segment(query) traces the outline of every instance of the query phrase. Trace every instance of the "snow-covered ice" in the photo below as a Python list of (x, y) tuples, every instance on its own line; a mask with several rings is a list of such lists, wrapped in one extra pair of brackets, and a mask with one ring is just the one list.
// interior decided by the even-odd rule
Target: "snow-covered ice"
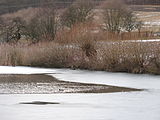
[[(24, 67), (0, 67), (0, 73), (5, 74), (17, 74), (48, 73), (53, 76), (61, 80), (78, 82), (89, 83), (94, 83), (111, 85), (138, 88), (142, 88), (146, 89), (145, 91), (137, 92), (108, 93), (104, 94), (52, 94), (44, 95), (46, 94), (33, 95), (29, 95), (24, 94), (18, 95), (0, 95), (0, 120), (160, 120), (160, 76), (148, 75), (137, 75), (122, 73), (112, 73), (96, 71), (73, 70), (65, 69), (44, 69)], [(21, 105), (17, 103), (24, 102), (31, 102), (34, 101), (59, 102), (62, 104), (54, 105), (47, 105), (43, 106), (35, 105)]]
[(160, 42), (160, 39), (151, 39), (147, 40), (133, 40), (123, 41), (126, 42)]
[(111, 42), (113, 41), (102, 42), (104, 41), (98, 42), (98, 43), (102, 45), (109, 44), (123, 43), (147, 43), (156, 42), (160, 42), (160, 39), (149, 39), (147, 40), (127, 40), (121, 41), (117, 41)]
[(19, 67), (5, 66), (0, 66), (0, 74), (34, 74), (49, 73), (53, 73), (57, 72), (53, 69), (44, 69), (29, 67), (23, 67), (17, 66)]
[(144, 22), (145, 25), (149, 25), (152, 26), (156, 25), (159, 26), (160, 25), (160, 21), (153, 21), (151, 22), (147, 21), (149, 22)]
[(67, 81), (75, 82), (88, 83), (104, 84), (111, 85), (126, 87), (140, 88), (145, 89), (160, 89), (160, 76), (158, 75), (149, 75), (143, 74), (145, 75), (140, 74), (140, 75), (124, 73), (115, 73), (99, 71), (78, 70), (62, 69), (45, 69), (41, 68), (25, 67), (18, 67), (4, 66), (0, 66), (0, 74), (40, 74), (44, 73), (52, 76), (55, 77), (60, 80)]
[(59, 79), (60, 80), (76, 82), (87, 83), (105, 84), (110, 85), (126, 87), (138, 88), (147, 89), (160, 89), (160, 76), (150, 75), (145, 75), (147, 74), (142, 75), (142, 74), (140, 75), (124, 73), (113, 73), (100, 71), (96, 71), (78, 70), (61, 69), (57, 69), (57, 73), (60, 73), (58, 74), (49, 74)]
[[(154, 94), (147, 92), (134, 92), (132, 93), (121, 93), (99, 94), (65, 94), (43, 95), (0, 95), (0, 116), (1, 120), (159, 120), (160, 118), (159, 112), (160, 113), (159, 99), (157, 99), (157, 95), (160, 95), (155, 93)], [(30, 105), (20, 105), (17, 103), (21, 102), (36, 101), (34, 100), (49, 101), (55, 102), (59, 102), (62, 104), (56, 105), (48, 105), (44, 106)]]

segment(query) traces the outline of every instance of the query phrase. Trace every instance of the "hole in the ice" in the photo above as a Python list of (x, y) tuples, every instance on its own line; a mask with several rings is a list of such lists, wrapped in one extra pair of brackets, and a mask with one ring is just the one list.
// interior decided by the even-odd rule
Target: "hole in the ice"
[(61, 104), (57, 102), (50, 102), (38, 101), (34, 101), (32, 102), (22, 102), (18, 104), (25, 104), (38, 105), (42, 105), (55, 104)]

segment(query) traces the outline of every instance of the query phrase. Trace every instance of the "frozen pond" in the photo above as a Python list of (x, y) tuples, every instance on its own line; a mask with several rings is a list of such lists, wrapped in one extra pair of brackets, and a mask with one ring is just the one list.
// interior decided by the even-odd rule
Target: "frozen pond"
[[(160, 118), (160, 103), (159, 98), (160, 92), (132, 92), (130, 93), (119, 93), (97, 94), (65, 94), (43, 95), (0, 95), (0, 116), (1, 120), (159, 120)], [(54, 105), (23, 105), (19, 104), (19, 102), (38, 101), (36, 100), (51, 102), (60, 102), (60, 104)]]
[[(146, 89), (145, 91), (135, 92), (108, 93), (98, 94), (79, 94), (81, 93), (76, 94), (70, 93), (72, 94), (32, 94), (34, 95), (26, 94), (12, 94), (8, 95), (2, 94), (0, 96), (0, 120), (160, 120), (160, 76), (148, 75), (136, 75), (120, 73), (110, 73), (104, 72), (84, 71), (77, 70), (59, 69), (40, 69), (36, 68), (16, 67), (0, 67), (0, 73), (5, 74), (18, 74), (47, 73), (61, 80), (76, 82), (91, 83), (96, 83), (110, 85), (129, 87), (136, 88), (141, 88)], [(34, 101), (57, 102), (61, 104), (49, 105), (24, 105), (18, 103), (25, 102), (32, 102)]]

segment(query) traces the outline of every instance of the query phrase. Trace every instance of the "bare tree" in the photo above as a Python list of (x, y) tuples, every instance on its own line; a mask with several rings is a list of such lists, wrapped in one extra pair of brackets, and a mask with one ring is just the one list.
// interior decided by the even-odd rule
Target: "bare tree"
[(135, 26), (139, 33), (139, 35), (143, 26), (143, 22), (141, 21), (137, 21), (136, 24), (136, 26)]
[(31, 39), (33, 43), (35, 43), (41, 40), (54, 40), (56, 35), (56, 33), (58, 29), (59, 24), (57, 15), (56, 10), (54, 7), (55, 6), (49, 7), (48, 6), (46, 7), (40, 8), (39, 11), (36, 16), (34, 16), (27, 26), (26, 29), (26, 36), (30, 39)]
[(9, 43), (13, 42), (11, 43), (16, 43), (20, 40), (24, 30), (24, 27), (25, 23), (21, 18), (17, 17), (15, 18), (14, 18), (5, 22), (3, 22), (3, 25), (1, 27), (1, 37), (3, 42), (7, 42)]
[(124, 11), (126, 11), (125, 8), (126, 10), (126, 6), (121, 2), (123, 1), (119, 1), (113, 0), (114, 1), (107, 2), (104, 8), (104, 19), (105, 27), (108, 31), (112, 32), (116, 32), (119, 33), (124, 25)]
[(56, 35), (56, 33), (59, 27), (59, 19), (57, 15), (56, 9), (54, 7), (53, 5), (53, 7), (44, 8), (43, 7), (41, 14), (39, 15), (43, 17), (40, 17), (40, 24), (42, 25), (40, 25), (42, 28), (42, 35), (43, 35), (42, 37), (47, 39), (50, 40), (54, 40)]
[(79, 0), (75, 2), (67, 9), (66, 10), (61, 16), (61, 21), (62, 25), (69, 27), (73, 27), (71, 26), (77, 23), (85, 22), (86, 21), (91, 20), (92, 16), (93, 2), (90, 0)]
[(132, 30), (136, 29), (137, 21), (136, 23), (137, 19), (131, 10), (129, 10), (125, 12), (124, 17), (125, 17), (124, 20), (124, 26), (123, 26), (126, 31), (129, 32), (134, 31)]
[(105, 7), (104, 8), (104, 17), (105, 29), (111, 32), (121, 33), (119, 32), (123, 31), (127, 31), (130, 32), (136, 28), (136, 22), (137, 18), (134, 16), (133, 11), (130, 10), (123, 2), (124, 1), (118, 0), (120, 1), (114, 0), (111, 1), (106, 3)]
[(4, 22), (2, 18), (0, 16), (0, 42), (2, 42), (2, 38), (3, 30), (4, 26), (3, 28), (4, 25)]

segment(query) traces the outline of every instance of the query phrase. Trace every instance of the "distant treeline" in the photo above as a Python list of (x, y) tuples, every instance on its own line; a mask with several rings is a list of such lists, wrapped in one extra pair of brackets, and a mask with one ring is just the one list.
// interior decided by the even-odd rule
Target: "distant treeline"
[[(73, 2), (77, 0), (0, 0), (0, 14), (9, 13), (14, 12), (21, 9), (31, 7), (36, 7), (44, 5), (50, 5), (50, 3), (54, 3), (56, 7), (59, 7), (60, 8), (69, 6)], [(123, 0), (128, 4), (143, 5), (160, 5), (160, 0)], [(101, 1), (111, 1), (109, 0), (92, 0), (97, 3), (101, 3)]]
[[(67, 7), (72, 4), (72, 3), (76, 1), (77, 0), (0, 0), (0, 14), (9, 13), (14, 12), (21, 9), (31, 7), (35, 7), (46, 6), (54, 4), (55, 7), (59, 8), (63, 8)], [(93, 2), (95, 2), (97, 4), (101, 3), (101, 1), (110, 1), (108, 0), (93, 0)]]
[(160, 0), (126, 0), (124, 1), (128, 4), (141, 5), (160, 5)]
[(0, 14), (15, 12), (16, 11), (24, 8), (33, 7), (45, 6), (50, 5), (53, 3), (56, 7), (66, 7), (72, 3), (72, 2), (76, 0), (0, 0)]

